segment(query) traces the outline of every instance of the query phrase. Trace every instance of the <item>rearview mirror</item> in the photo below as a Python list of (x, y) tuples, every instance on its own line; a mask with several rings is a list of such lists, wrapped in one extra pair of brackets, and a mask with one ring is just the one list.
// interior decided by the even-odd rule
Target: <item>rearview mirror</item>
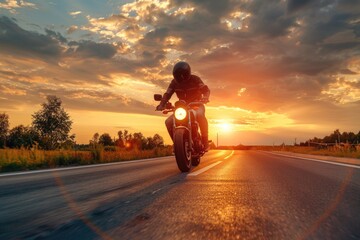
[(162, 99), (162, 95), (160, 94), (154, 94), (154, 100), (157, 101), (161, 101)]

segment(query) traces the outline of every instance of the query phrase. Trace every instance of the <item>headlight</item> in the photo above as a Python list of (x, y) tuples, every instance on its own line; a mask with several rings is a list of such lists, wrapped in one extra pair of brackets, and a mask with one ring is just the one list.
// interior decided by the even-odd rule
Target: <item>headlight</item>
[(186, 117), (187, 113), (185, 109), (183, 108), (178, 108), (176, 109), (174, 115), (175, 113), (175, 118), (178, 120), (184, 120)]

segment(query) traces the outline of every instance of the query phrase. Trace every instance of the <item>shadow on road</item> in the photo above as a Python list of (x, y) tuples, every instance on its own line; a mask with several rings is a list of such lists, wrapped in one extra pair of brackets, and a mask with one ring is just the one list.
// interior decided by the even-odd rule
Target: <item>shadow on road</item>
[(153, 203), (157, 199), (175, 187), (185, 182), (187, 174), (185, 172), (162, 180), (139, 191), (129, 195), (112, 200), (111, 201), (101, 205), (87, 213), (82, 212), (77, 204), (68, 192), (60, 177), (56, 179), (62, 193), (69, 206), (78, 218), (64, 224), (53, 231), (36, 236), (36, 239), (40, 239), (44, 238), (49, 239), (113, 239), (106, 233), (121, 226), (133, 227), (151, 218), (149, 214), (143, 212), (143, 210)]

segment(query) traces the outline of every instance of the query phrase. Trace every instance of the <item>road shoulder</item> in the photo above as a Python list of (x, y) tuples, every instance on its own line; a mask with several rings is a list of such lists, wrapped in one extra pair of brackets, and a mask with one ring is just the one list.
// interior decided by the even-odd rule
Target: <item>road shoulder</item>
[(274, 154), (288, 156), (298, 158), (303, 158), (314, 159), (324, 161), (333, 162), (337, 163), (350, 164), (360, 166), (360, 159), (354, 158), (350, 158), (336, 157), (319, 155), (305, 154), (296, 153), (283, 151), (266, 151)]

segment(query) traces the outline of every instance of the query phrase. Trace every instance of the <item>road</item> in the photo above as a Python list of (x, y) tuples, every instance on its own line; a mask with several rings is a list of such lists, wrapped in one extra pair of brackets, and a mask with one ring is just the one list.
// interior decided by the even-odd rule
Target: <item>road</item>
[(169, 157), (107, 165), (19, 175), (0, 175), (0, 239), (158, 239), (356, 239), (360, 239), (360, 168), (349, 167), (274, 155), (270, 153), (257, 151), (222, 151), (210, 151), (190, 174), (180, 173), (173, 157)]

